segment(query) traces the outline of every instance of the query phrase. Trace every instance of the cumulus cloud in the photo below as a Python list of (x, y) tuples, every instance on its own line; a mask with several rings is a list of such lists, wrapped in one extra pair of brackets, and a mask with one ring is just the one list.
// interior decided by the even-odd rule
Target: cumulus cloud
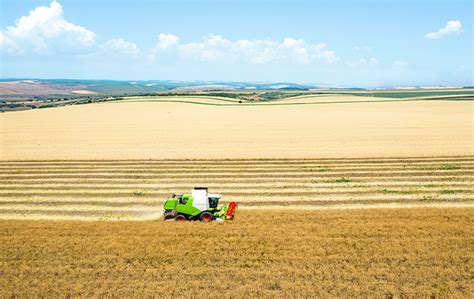
[(439, 31), (428, 33), (424, 37), (431, 39), (438, 39), (446, 35), (454, 34), (456, 33), (460, 33), (463, 31), (461, 22), (458, 20), (450, 20), (452, 21), (448, 21), (445, 27), (438, 30)]
[(179, 40), (179, 37), (175, 36), (176, 35), (170, 34), (160, 33), (159, 35), (157, 47), (161, 49), (165, 49), (170, 47), (171, 46), (178, 44)]
[(304, 41), (301, 39), (297, 39), (289, 37), (285, 37), (283, 40), (282, 44), (281, 42), (281, 47), (292, 48), (299, 48), (303, 46), (304, 45)]
[(324, 43), (318, 43), (320, 44), (315, 44), (310, 46), (314, 51), (316, 57), (325, 61), (330, 64), (337, 62), (339, 59), (336, 55), (334, 51), (327, 49), (327, 45)]
[(1, 32), (0, 39), (0, 46), (2, 50), (9, 54), (21, 54), (31, 51), (37, 53), (48, 53), (49, 51), (62, 52), (69, 52), (91, 47), (95, 41), (95, 33), (81, 26), (73, 24), (64, 19), (62, 6), (57, 1), (52, 1), (49, 6), (40, 6), (30, 11), (28, 15), (22, 17), (16, 21), (14, 26), (9, 26)]
[(317, 60), (321, 60), (330, 63), (335, 63), (338, 59), (334, 51), (329, 50), (325, 44), (308, 44), (303, 40), (290, 37), (286, 37), (280, 42), (267, 39), (241, 40), (232, 41), (219, 35), (211, 34), (199, 42), (180, 44), (178, 48), (180, 55), (187, 58), (197, 59), (203, 61), (222, 61), (229, 62), (242, 61), (257, 64), (261, 64), (273, 62), (295, 61), (298, 63), (306, 64)]
[[(13, 26), (9, 26), (0, 32), (0, 48), (3, 54), (21, 57), (31, 55), (47, 55), (66, 54), (72, 57), (111, 60), (125, 57), (132, 58), (147, 58), (152, 61), (158, 62), (188, 60), (209, 61), (227, 63), (248, 63), (252, 64), (285, 63), (310, 64), (315, 62), (334, 63), (339, 60), (335, 52), (324, 43), (309, 43), (302, 39), (293, 37), (285, 37), (281, 40), (263, 39), (246, 39), (234, 40), (215, 34), (211, 34), (198, 41), (183, 43), (178, 36), (168, 33), (160, 33), (153, 48), (141, 51), (136, 44), (123, 38), (115, 38), (101, 42), (96, 41), (96, 35), (93, 31), (67, 21), (64, 17), (63, 8), (57, 1), (53, 0), (48, 6), (40, 6), (32, 10), (25, 16), (18, 19)], [(145, 53), (145, 57), (141, 56)]]
[(1, 31), (0, 32), (0, 50), (5, 53), (8, 54), (13, 55), (18, 54), (22, 52), (20, 48), (18, 46), (11, 38), (6, 35)]
[(171, 34), (163, 33), (158, 34), (158, 39), (155, 46), (148, 52), (148, 60), (153, 61), (160, 57), (168, 56), (174, 53), (170, 53), (172, 49), (173, 50), (175, 51), (180, 39), (179, 38), (178, 36)]
[[(305, 44), (304, 40), (300, 39), (296, 39), (291, 37), (285, 37), (282, 42), (279, 46), (280, 49), (288, 49), (290, 52), (291, 50), (290, 55), (292, 55), (297, 62), (305, 64), (311, 62), (311, 56)], [(285, 53), (283, 53), (283, 57), (285, 57)]]
[(117, 38), (106, 41), (104, 44), (100, 45), (100, 47), (104, 52), (108, 53), (112, 52), (117, 53), (119, 53), (135, 57), (139, 55), (140, 51), (137, 45), (131, 42), (127, 41), (122, 38)]

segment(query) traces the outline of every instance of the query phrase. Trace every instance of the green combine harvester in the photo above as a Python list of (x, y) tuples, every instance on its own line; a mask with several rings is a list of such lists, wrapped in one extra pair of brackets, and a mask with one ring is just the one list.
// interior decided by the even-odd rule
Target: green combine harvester
[(198, 220), (205, 222), (209, 222), (213, 220), (222, 219), (219, 221), (230, 221), (234, 219), (234, 215), (236, 208), (236, 202), (231, 202), (219, 209), (218, 207), (218, 202), (222, 195), (208, 193), (208, 187), (195, 187), (191, 194), (174, 194), (164, 202), (164, 219), (167, 220), (174, 219), (175, 221)]

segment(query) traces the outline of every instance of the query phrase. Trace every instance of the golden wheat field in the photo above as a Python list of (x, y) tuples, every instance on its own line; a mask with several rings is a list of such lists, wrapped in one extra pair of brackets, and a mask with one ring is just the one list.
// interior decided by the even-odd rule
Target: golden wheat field
[[(439, 296), (472, 297), (474, 177), (473, 103), (468, 101), (381, 101), (374, 97), (360, 102), (360, 97), (333, 95), (284, 99), (272, 104), (238, 106), (238, 101), (212, 98), (174, 97), (170, 99), (128, 98), (124, 101), (5, 113), (0, 115), (0, 297), (28, 297), (103, 296), (136, 297), (148, 296), (245, 297), (371, 296), (400, 297)], [(204, 186), (223, 195), (221, 202), (238, 201), (236, 219), (233, 223), (216, 224), (164, 222), (161, 218), (163, 200), (172, 193), (189, 192), (194, 186)]]
[(110, 297), (143, 297), (147, 296), (174, 297), (304, 297), (313, 296), (334, 297), (473, 297), (472, 271), (473, 267), (474, 222), (473, 209), (384, 209), (380, 210), (304, 211), (264, 210), (241, 211), (234, 223), (217, 224), (162, 222), (108, 222), (0, 221), (0, 297), (7, 297)]
[(309, 208), (313, 209), (338, 208), (418, 206), (474, 206), (474, 160), (472, 156), (451, 157), (348, 159), (277, 159), (201, 160), (94, 160), (72, 161), (0, 161), (0, 219), (100, 219), (133, 220), (156, 219), (160, 217), (162, 201), (173, 192), (189, 192), (195, 186), (208, 186), (210, 190), (224, 194), (222, 202), (233, 200), (238, 202), (241, 209), (270, 208)]
[[(309, 104), (305, 105), (283, 105), (221, 106), (185, 103), (149, 101), (133, 99), (138, 102), (125, 101), (14, 112), (0, 114), (2, 145), (0, 155), (2, 160), (113, 159), (193, 159), (266, 158), (329, 158), (408, 157), (460, 155), (472, 155), (474, 146), (472, 134), (472, 117), (474, 105), (472, 101), (435, 101)], [(327, 96), (301, 99), (301, 101), (329, 101)], [(346, 101), (353, 101), (356, 96), (345, 96)], [(335, 96), (339, 102), (342, 96)]]

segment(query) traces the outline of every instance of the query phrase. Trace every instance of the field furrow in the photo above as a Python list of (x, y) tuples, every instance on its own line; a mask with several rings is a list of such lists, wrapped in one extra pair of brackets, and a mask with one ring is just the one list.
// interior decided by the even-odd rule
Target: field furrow
[[(362, 163), (358, 161), (351, 162), (346, 160), (337, 161), (317, 160), (291, 160), (283, 162), (278, 160), (258, 161), (249, 162), (244, 160), (240, 163), (236, 161), (219, 160), (212, 162), (205, 160), (201, 162), (194, 160), (175, 161), (174, 163), (162, 163), (153, 160), (137, 163), (125, 163), (121, 162), (111, 163), (104, 163), (98, 160), (95, 164), (90, 162), (78, 161), (74, 163), (60, 164), (48, 161), (40, 162), (33, 164), (26, 162), (11, 163), (0, 161), (0, 169), (10, 170), (20, 168), (24, 170), (32, 170), (36, 171), (51, 170), (74, 170), (83, 169), (88, 170), (92, 169), (119, 170), (131, 170), (138, 171), (142, 169), (154, 169), (156, 170), (167, 169), (179, 163), (180, 168), (175, 170), (202, 169), (216, 169), (220, 170), (227, 169), (244, 169), (250, 167), (253, 169), (268, 169), (279, 168), (288, 169), (329, 167), (339, 169), (380, 168), (384, 169), (389, 167), (394, 168), (429, 167), (437, 167), (442, 165), (439, 160), (413, 161), (396, 161), (392, 162), (376, 161), (371, 161), (367, 163)], [(458, 160), (442, 160), (448, 165), (471, 166), (474, 164), (471, 158), (465, 158)]]
[(0, 169), (11, 168), (39, 168), (43, 169), (54, 168), (58, 169), (77, 168), (127, 168), (131, 169), (154, 168), (171, 168), (179, 165), (182, 168), (212, 168), (225, 169), (226, 167), (233, 168), (259, 167), (263, 168), (272, 167), (312, 167), (324, 166), (345, 167), (386, 167), (397, 166), (401, 167), (406, 166), (439, 166), (448, 164), (471, 165), (472, 167), (474, 157), (465, 156), (458, 158), (427, 158), (411, 159), (407, 158), (393, 159), (348, 159), (334, 160), (330, 159), (312, 160), (287, 160), (283, 159), (259, 160), (179, 160), (159, 161), (155, 160), (137, 161), (126, 161), (104, 160), (91, 161), (73, 160), (62, 162), (57, 162), (48, 160), (35, 162), (21, 161), (10, 162), (6, 161), (0, 161)]
[(474, 158), (466, 156), (455, 157), (340, 159), (296, 159), (204, 160), (94, 160), (62, 161), (0, 161), (0, 218), (41, 219), (75, 219), (82, 217), (89, 219), (101, 219), (109, 217), (116, 219), (142, 219), (150, 216), (159, 217), (163, 200), (172, 193), (190, 192), (193, 186), (208, 186), (210, 191), (223, 194), (222, 204), (235, 199), (241, 208), (258, 207), (304, 207), (325, 208), (337, 206), (424, 205), (448, 204), (469, 205), (474, 202)]
[[(223, 194), (234, 197), (237, 196), (241, 197), (250, 196), (272, 196), (276, 195), (287, 196), (312, 196), (325, 195), (329, 196), (338, 194), (351, 196), (352, 195), (361, 195), (377, 193), (412, 194), (440, 193), (455, 194), (459, 193), (474, 194), (474, 189), (470, 187), (466, 188), (451, 189), (446, 187), (444, 188), (430, 188), (408, 189), (368, 189), (362, 188), (330, 189), (323, 189), (309, 188), (299, 189), (291, 188), (273, 191), (266, 188), (258, 189), (247, 189), (236, 191), (233, 189), (219, 189)], [(49, 197), (65, 196), (80, 197), (114, 197), (126, 195), (147, 198), (163, 198), (172, 193), (173, 189), (170, 188), (157, 191), (153, 190), (134, 191), (94, 190), (63, 191), (49, 190), (20, 190), (13, 192), (9, 192), (1, 191), (0, 198), (9, 198), (17, 196), (27, 196), (32, 197), (36, 196)]]
[[(269, 183), (282, 184), (289, 184), (302, 183), (306, 184), (313, 183), (339, 183), (339, 178), (317, 177), (286, 177), (264, 178), (260, 177), (250, 178), (226, 178), (224, 177), (212, 179), (207, 178), (171, 179), (144, 179), (126, 178), (118, 179), (96, 178), (56, 178), (52, 179), (32, 178), (22, 180), (14, 179), (0, 179), (1, 185), (12, 185), (10, 184), (25, 185), (62, 184), (74, 185), (77, 184), (89, 184), (95, 186), (105, 184), (117, 185), (138, 184), (152, 184), (156, 186), (165, 185), (184, 185), (188, 186), (201, 185), (205, 185), (220, 186), (220, 184), (238, 183), (239, 184)], [(405, 176), (397, 177), (369, 177), (350, 177), (350, 183), (371, 183), (375, 184), (396, 183), (405, 183), (409, 182), (413, 183), (428, 184), (439, 182), (460, 182), (469, 183), (474, 180), (474, 176), (451, 176), (423, 176), (409, 177)]]
[(5, 179), (15, 180), (30, 179), (80, 178), (83, 179), (122, 179), (163, 179), (174, 178), (172, 179), (206, 178), (211, 179), (224, 177), (229, 178), (274, 178), (276, 179), (281, 177), (290, 178), (323, 177), (329, 178), (346, 177), (351, 177), (355, 178), (362, 177), (396, 177), (421, 176), (443, 177), (451, 175), (474, 176), (474, 171), (463, 170), (435, 171), (394, 171), (372, 172), (368, 171), (364, 172), (341, 172), (337, 173), (331, 172), (327, 172), (322, 175), (301, 172), (290, 173), (270, 172), (266, 173), (260, 172), (253, 172), (248, 169), (245, 173), (232, 172), (210, 173), (206, 172), (200, 173), (182, 173), (182, 174), (170, 172), (171, 173), (143, 174), (130, 174), (126, 173), (120, 174), (101, 173), (81, 174), (62, 174), (58, 173), (42, 174), (16, 174), (12, 175), (6, 174), (0, 174), (0, 180)]
[(341, 168), (321, 166), (317, 167), (276, 167), (266, 168), (262, 167), (228, 168), (221, 168), (217, 167), (209, 168), (205, 167), (199, 168), (181, 168), (174, 170), (169, 168), (153, 169), (148, 168), (138, 169), (118, 169), (96, 168), (86, 169), (72, 168), (67, 170), (61, 169), (38, 169), (37, 167), (33, 169), (26, 169), (18, 167), (13, 169), (1, 169), (0, 176), (4, 177), (8, 176), (21, 175), (33, 176), (36, 175), (85, 175), (105, 175), (109, 174), (120, 175), (158, 175), (162, 174), (171, 175), (195, 175), (213, 173), (213, 172), (239, 174), (248, 174), (249, 172), (257, 174), (266, 174), (281, 173), (296, 174), (318, 172), (324, 172), (328, 174), (367, 173), (385, 173), (389, 172), (396, 173), (423, 173), (431, 171), (438, 171), (440, 170), (454, 172), (473, 168), (473, 164), (462, 165), (456, 164), (450, 164), (450, 165), (438, 167), (417, 166), (405, 167), (382, 167), (384, 166), (359, 168), (353, 167), (347, 167)]
[[(249, 203), (268, 201), (278, 202), (282, 205), (287, 203), (298, 204), (302, 202), (309, 202), (316, 204), (323, 202), (360, 201), (364, 200), (389, 202), (398, 200), (426, 202), (448, 201), (468, 201), (474, 199), (473, 194), (460, 193), (450, 194), (431, 193), (413, 194), (386, 194), (380, 193), (358, 194), (346, 194), (342, 193), (329, 195), (323, 194), (314, 195), (310, 197), (306, 195), (296, 194), (284, 194), (276, 193), (271, 196), (263, 195), (241, 196), (243, 195), (229, 196), (221, 201), (224, 203), (233, 200), (237, 200), (240, 206), (245, 206)], [(145, 206), (160, 206), (164, 198), (139, 198), (123, 195), (112, 196), (106, 197), (97, 195), (85, 197), (79, 197), (67, 195), (53, 197), (49, 196), (18, 196), (7, 198), (3, 198), (0, 202), (0, 206), (13, 204), (24, 205), (53, 205), (55, 206), (64, 204), (73, 205), (80, 205), (84, 204), (93, 205), (130, 206), (138, 205)]]
[[(472, 187), (471, 181), (451, 181), (449, 182), (441, 180), (436, 181), (432, 180), (429, 184), (421, 182), (403, 181), (405, 182), (379, 182), (375, 181), (362, 184), (357, 183), (341, 184), (336, 182), (328, 183), (314, 181), (304, 182), (306, 181), (284, 182), (277, 181), (271, 182), (228, 182), (217, 184), (211, 181), (205, 182), (205, 185), (212, 189), (232, 189), (236, 190), (280, 188), (284, 189), (293, 188), (303, 189), (304, 188), (323, 188), (330, 189), (367, 188), (371, 187), (378, 188), (390, 186), (392, 188), (428, 188), (430, 189), (454, 186), (462, 188)], [(21, 182), (10, 181), (9, 183), (0, 183), (0, 190), (6, 191), (27, 190), (33, 191), (44, 190), (119, 190), (126, 192), (133, 192), (137, 190), (153, 190), (184, 189), (192, 187), (192, 184), (187, 184), (176, 182), (143, 184), (143, 183), (124, 182), (119, 184), (97, 183), (93, 181), (69, 184), (63, 182), (49, 183), (45, 183)]]

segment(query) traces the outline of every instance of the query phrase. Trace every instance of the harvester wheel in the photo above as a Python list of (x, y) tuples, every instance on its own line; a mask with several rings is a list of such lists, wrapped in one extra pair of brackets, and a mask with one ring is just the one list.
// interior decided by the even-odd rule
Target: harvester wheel
[(182, 222), (186, 220), (185, 216), (183, 215), (178, 215), (175, 217), (175, 221), (180, 222)]
[(200, 216), (200, 220), (203, 222), (211, 222), (212, 218), (213, 220), (213, 215), (211, 213), (207, 212), (203, 212)]

